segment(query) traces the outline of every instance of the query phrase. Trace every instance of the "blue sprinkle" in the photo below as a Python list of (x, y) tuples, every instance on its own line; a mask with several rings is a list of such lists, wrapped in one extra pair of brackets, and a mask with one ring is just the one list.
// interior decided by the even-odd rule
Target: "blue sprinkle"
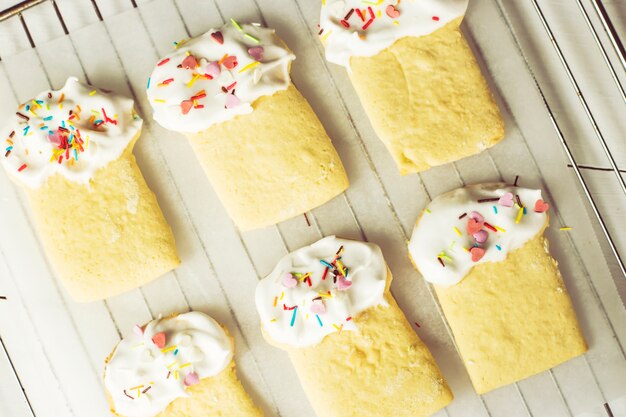
[(45, 103), (41, 100), (36, 100), (37, 103), (41, 105), (41, 104)]
[(299, 307), (295, 307), (293, 313), (290, 325), (292, 328), (294, 325), (295, 321), (298, 308)]
[(526, 215), (527, 214), (527, 210), (525, 206), (523, 209), (523, 214)]
[(334, 269), (334, 266), (327, 262), (328, 261), (320, 260), (320, 263), (331, 269)]
[(501, 251), (502, 249), (500, 245), (495, 245), (498, 250)]
[(319, 316), (319, 315), (316, 314), (316, 317), (321, 328), (323, 325), (323, 324)]
[(78, 158), (77, 149), (74, 149), (74, 156), (76, 161), (78, 161)]
[(53, 119), (53, 116), (49, 116), (42, 119), (45, 121), (49, 121)]
[(175, 357), (179, 352), (179, 349), (177, 349), (179, 348), (175, 349), (174, 354)]
[(149, 76), (147, 83), (147, 87), (145, 88), (149, 89), (150, 87), (151, 82), (151, 78)]
[(23, 131), (23, 134), (26, 135), (30, 128), (30, 125), (29, 125), (25, 127)]
[(348, 276), (349, 270), (346, 266), (346, 268), (344, 268), (345, 278), (349, 277)]
[(498, 210), (496, 206), (494, 204), (493, 206), (493, 210), (495, 214), (498, 214)]
[(26, 105), (25, 108), (26, 111), (28, 112), (30, 109), (30, 105)]
[(13, 148), (14, 147), (10, 146), (6, 148), (5, 151), (9, 151), (13, 149)]
[(43, 126), (39, 129), (42, 130), (47, 130), (48, 128), (48, 126)]

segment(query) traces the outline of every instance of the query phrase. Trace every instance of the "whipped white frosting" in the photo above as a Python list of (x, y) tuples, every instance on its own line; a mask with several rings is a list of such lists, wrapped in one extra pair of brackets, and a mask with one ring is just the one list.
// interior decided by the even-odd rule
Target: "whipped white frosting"
[(147, 324), (143, 330), (137, 325), (134, 335), (123, 339), (118, 345), (106, 365), (104, 381), (107, 391), (111, 396), (116, 413), (129, 417), (151, 417), (163, 410), (173, 401), (180, 397), (189, 397), (186, 387), (196, 384), (200, 379), (216, 375), (226, 368), (232, 359), (233, 351), (231, 340), (218, 323), (207, 315), (197, 312), (189, 312), (178, 316), (154, 320)]
[(350, 56), (373, 56), (391, 46), (396, 40), (409, 36), (417, 37), (427, 35), (442, 27), (449, 22), (464, 15), (468, 4), (468, 0), (375, 0), (371, 1), (353, 0), (326, 0), (321, 9), (320, 28), (320, 36), (325, 45), (327, 61), (350, 68)]
[[(520, 247), (539, 233), (547, 222), (547, 205), (542, 204), (541, 190), (527, 189), (498, 183), (474, 185), (454, 190), (435, 198), (426, 208), (414, 229), (409, 245), (409, 252), (417, 267), (427, 281), (444, 286), (450, 286), (460, 282), (476, 263), (503, 261), (509, 252)], [(520, 207), (516, 196), (519, 196)]]
[(34, 188), (42, 186), (47, 178), (55, 174), (61, 174), (69, 180), (86, 184), (93, 178), (97, 170), (118, 159), (130, 142), (141, 129), (142, 121), (135, 113), (133, 100), (113, 93), (107, 92), (79, 82), (77, 78), (70, 77), (63, 88), (57, 91), (45, 91), (26, 103), (22, 104), (0, 132), (0, 140), (4, 140), (4, 157), (0, 156), (1, 163), (9, 175), (19, 183)]
[(219, 29), (212, 29), (200, 36), (177, 44), (176, 50), (159, 61), (148, 82), (147, 94), (154, 111), (154, 119), (166, 129), (184, 132), (198, 132), (216, 124), (253, 111), (251, 104), (258, 98), (287, 88), (290, 82), (289, 63), (296, 58), (284, 45), (272, 29), (250, 24), (240, 24), (232, 20)]
[(305, 347), (319, 344), (326, 335), (340, 331), (357, 331), (358, 325), (353, 318), (366, 309), (380, 304), (387, 305), (384, 299), (387, 275), (387, 268), (380, 248), (374, 244), (342, 239), (330, 236), (286, 255), (268, 276), (260, 281), (256, 289), (255, 301), (265, 332), (277, 343), (292, 347)]

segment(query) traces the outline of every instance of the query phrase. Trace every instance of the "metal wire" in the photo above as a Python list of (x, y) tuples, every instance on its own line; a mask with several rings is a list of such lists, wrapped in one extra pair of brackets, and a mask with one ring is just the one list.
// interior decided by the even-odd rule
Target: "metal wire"
[(626, 51), (609, 16), (604, 7), (601, 0), (591, 0), (593, 6), (616, 53), (622, 65), (623, 70), (626, 71)]
[(595, 42), (599, 49), (606, 64), (617, 87), (625, 104), (626, 104), (626, 93), (611, 62), (601, 41), (599, 37), (581, 0), (576, 0), (577, 4), (590, 31), (593, 37)]
[(619, 170), (611, 152), (602, 133), (599, 128), (595, 119), (582, 93), (568, 63), (563, 54), (545, 17), (537, 0), (531, 0), (534, 8), (537, 13), (544, 28), (550, 39), (559, 59), (565, 70), (569, 80), (572, 85), (590, 123), (606, 155), (610, 165), (619, 183), (623, 193), (626, 195), (626, 183)]

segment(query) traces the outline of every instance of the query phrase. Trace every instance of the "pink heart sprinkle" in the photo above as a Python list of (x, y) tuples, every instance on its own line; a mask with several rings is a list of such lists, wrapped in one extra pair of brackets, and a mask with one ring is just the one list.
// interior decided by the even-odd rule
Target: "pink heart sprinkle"
[(193, 70), (198, 67), (198, 63), (196, 59), (193, 55), (188, 55), (183, 61), (181, 66), (185, 69), (189, 69)]
[(166, 337), (165, 333), (161, 332), (156, 334), (152, 337), (152, 339), (153, 343), (160, 349), (164, 348), (166, 343)]
[(261, 46), (253, 46), (255, 47), (250, 47), (248, 50), (248, 54), (252, 57), (257, 61), (261, 61), (263, 59), (264, 53), (264, 48)]
[(467, 227), (467, 232), (471, 235), (472, 235), (483, 229), (483, 222), (479, 222), (472, 218), (468, 220)]
[(283, 275), (283, 276), (281, 280), (282, 281), (282, 285), (286, 287), (287, 288), (293, 288), (297, 286), (298, 282), (298, 281), (291, 273), (287, 272)]
[(220, 45), (224, 43), (224, 38), (221, 32), (218, 31), (211, 34), (212, 39)]
[(229, 56), (225, 58), (222, 63), (224, 66), (226, 68), (230, 70), (236, 67), (238, 64), (236, 56)]
[(136, 325), (133, 326), (133, 331), (136, 335), (141, 336), (143, 335), (144, 331), (144, 329), (140, 326), (136, 324)]
[(199, 377), (197, 373), (195, 372), (191, 372), (185, 376), (184, 381), (184, 385), (187, 387), (195, 385), (199, 383)]
[(400, 16), (400, 11), (396, 9), (394, 5), (388, 5), (386, 9), (386, 14), (390, 17), (394, 19)]
[(485, 253), (485, 249), (478, 247), (473, 247), (470, 249), (471, 257), (473, 262), (477, 262), (481, 259), (482, 259)]
[(348, 289), (351, 287), (352, 283), (352, 281), (346, 279), (346, 278), (342, 276), (338, 278), (336, 284), (337, 288), (339, 291), (343, 291)]
[(473, 236), (477, 243), (481, 244), (485, 242), (488, 238), (488, 235), (487, 231), (483, 230), (481, 230), (473, 234)]
[(325, 313), (326, 309), (324, 304), (323, 301), (319, 300), (315, 300), (312, 304), (310, 310), (313, 314), (321, 314)]
[(220, 65), (217, 61), (213, 61), (213, 62), (208, 63), (205, 68), (205, 73), (210, 76), (214, 78), (215, 78), (220, 75), (221, 71), (221, 69)]
[(188, 114), (191, 109), (193, 106), (193, 101), (191, 100), (185, 100), (181, 102), (180, 107), (181, 105), (182, 114), (184, 115)]
[(513, 205), (513, 194), (509, 192), (501, 196), (498, 201), (499, 204), (506, 207), (512, 207)]
[(470, 218), (475, 220), (478, 222), (483, 223), (484, 221), (484, 217), (479, 213), (475, 211), (472, 211), (469, 216)]
[(545, 200), (539, 199), (538, 199), (535, 204), (535, 206), (534, 211), (538, 213), (542, 213), (546, 212), (549, 208), (549, 204), (544, 201)]
[(233, 94), (227, 94), (225, 108), (227, 109), (231, 109), (236, 107), (240, 105), (241, 101)]

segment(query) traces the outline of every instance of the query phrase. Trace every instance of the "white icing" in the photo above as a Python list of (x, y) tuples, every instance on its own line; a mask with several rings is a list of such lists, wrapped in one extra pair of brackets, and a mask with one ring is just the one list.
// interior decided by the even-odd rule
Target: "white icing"
[[(484, 256), (477, 263), (503, 261), (509, 252), (520, 247), (542, 230), (547, 220), (547, 213), (535, 213), (535, 203), (541, 198), (541, 191), (499, 184), (479, 184), (457, 189), (435, 198), (426, 208), (414, 229), (409, 245), (409, 252), (415, 264), (426, 280), (435, 284), (450, 286), (460, 282), (477, 262), (472, 261), (472, 256), (466, 250), (475, 245), (485, 250)], [(483, 216), (485, 222), (492, 226), (503, 229), (494, 232), (485, 226), (481, 229), (486, 232), (489, 238), (483, 243), (477, 243), (475, 238), (468, 233), (467, 228), (468, 222), (473, 211)], [(499, 198), (507, 193), (519, 196), (522, 205), (526, 207), (526, 214), (516, 223), (521, 208), (516, 203), (511, 207), (504, 206), (497, 201), (479, 203), (478, 199)], [(440, 255), (445, 267), (437, 260)], [(462, 235), (458, 235), (455, 226)], [(459, 219), (465, 212), (467, 215)]]
[[(179, 44), (174, 52), (160, 60), (151, 76), (147, 90), (149, 99), (154, 111), (154, 119), (166, 129), (184, 132), (198, 132), (216, 124), (253, 111), (251, 104), (261, 96), (270, 95), (287, 88), (290, 82), (289, 65), (295, 58), (276, 35), (273, 29), (247, 24), (239, 25), (231, 21), (219, 29), (211, 29), (207, 33)], [(183, 114), (181, 103), (202, 92), (206, 93), (206, 97), (196, 100), (198, 107), (191, 108), (187, 114)], [(199, 66), (194, 69), (178, 68), (190, 54), (195, 58)], [(236, 57), (237, 65), (229, 70), (224, 63), (218, 64), (226, 54), (232, 57)], [(223, 36), (223, 44), (219, 44), (212, 35), (218, 32)], [(257, 53), (250, 54), (250, 48), (259, 48), (263, 50), (261, 58)], [(222, 90), (236, 82), (235, 86), (226, 93)], [(194, 73), (202, 76), (193, 83)], [(235, 106), (226, 109), (227, 104)], [(234, 91), (234, 97), (230, 97)]]
[[(104, 380), (107, 391), (111, 396), (116, 413), (129, 417), (152, 417), (166, 408), (171, 402), (180, 397), (187, 397), (185, 378), (190, 382), (193, 372), (200, 379), (216, 375), (227, 367), (233, 356), (232, 342), (219, 324), (207, 315), (197, 312), (190, 312), (173, 317), (155, 320), (147, 324), (142, 335), (140, 331), (124, 339), (119, 343), (105, 368)], [(158, 348), (152, 340), (155, 335), (162, 332), (166, 334), (166, 346), (162, 349)]]
[[(401, 0), (374, 0), (370, 2), (359, 0), (327, 0), (321, 9), (320, 25), (322, 32), (320, 36), (325, 44), (326, 60), (350, 68), (350, 56), (373, 56), (391, 46), (396, 40), (409, 36), (417, 37), (427, 35), (442, 27), (454, 19), (464, 15), (468, 4), (468, 0)], [(400, 13), (397, 17), (390, 17), (387, 13), (387, 7), (392, 7)], [(372, 11), (375, 17), (366, 29), (362, 29), (372, 18)], [(353, 8), (355, 10), (347, 20), (343, 20)], [(356, 8), (362, 12), (363, 20), (357, 12)], [(342, 24), (342, 20), (348, 24), (348, 29)]]
[[(387, 275), (387, 268), (380, 248), (374, 244), (342, 239), (331, 236), (322, 239), (311, 245), (295, 251), (284, 257), (270, 274), (259, 282), (256, 289), (255, 301), (265, 332), (277, 343), (293, 347), (304, 347), (318, 344), (329, 334), (339, 331), (356, 331), (359, 325), (352, 318), (368, 308), (378, 305), (387, 305), (384, 297)], [(347, 279), (352, 283), (348, 289), (340, 290), (334, 282), (333, 270), (329, 270), (324, 281), (322, 278), (326, 267), (320, 260), (332, 263), (338, 250), (343, 246), (340, 262), (348, 268)], [(298, 273), (305, 274), (310, 272), (311, 286), (306, 282), (299, 282), (295, 287), (289, 288), (283, 284), (283, 276), (287, 273)], [(323, 303), (324, 312), (316, 313), (319, 303)], [(294, 310), (286, 310), (284, 306), (291, 307), (298, 306), (293, 320)], [(322, 301), (312, 301), (329, 292), (331, 297), (322, 297)]]
[[(38, 96), (19, 107), (17, 113), (8, 120), (4, 129), (0, 131), (0, 139), (5, 141), (4, 152), (6, 156), (0, 158), (3, 166), (9, 175), (19, 183), (34, 188), (42, 186), (47, 178), (59, 173), (71, 181), (87, 184), (99, 169), (119, 158), (130, 142), (141, 129), (142, 121), (134, 112), (133, 100), (116, 94), (107, 92), (79, 82), (76, 77), (69, 77), (64, 87), (57, 91), (42, 92)], [(55, 135), (60, 129), (68, 129), (65, 135), (77, 149), (62, 150), (67, 146)], [(103, 109), (109, 119), (104, 118)], [(19, 113), (26, 117), (19, 117)], [(74, 116), (69, 115), (71, 110)]]

